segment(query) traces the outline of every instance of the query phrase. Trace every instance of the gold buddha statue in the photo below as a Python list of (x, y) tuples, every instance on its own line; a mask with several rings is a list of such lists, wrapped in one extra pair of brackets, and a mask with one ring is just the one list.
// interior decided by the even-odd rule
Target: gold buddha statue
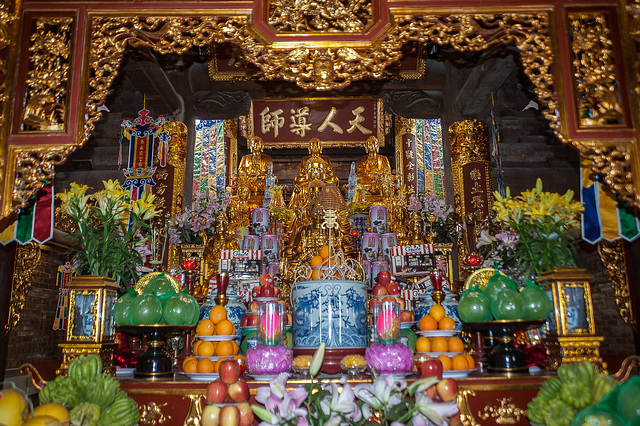
[(272, 157), (263, 153), (264, 143), (262, 139), (258, 136), (253, 136), (250, 141), (249, 146), (251, 153), (242, 157), (238, 167), (238, 174), (239, 178), (245, 178), (249, 182), (250, 196), (250, 203), (262, 207), (265, 193), (266, 180), (270, 167), (273, 167)]
[(379, 146), (379, 140), (374, 136), (370, 136), (365, 143), (365, 150), (367, 155), (360, 157), (356, 164), (357, 183), (368, 190), (367, 201), (374, 204), (384, 205), (385, 201), (383, 198), (383, 177), (385, 173), (391, 174), (391, 169), (389, 161), (387, 157), (378, 154)]
[(337, 185), (339, 180), (334, 174), (330, 158), (322, 154), (322, 144), (320, 140), (316, 138), (312, 138), (309, 142), (308, 150), (310, 155), (307, 156), (302, 159), (299, 170), (298, 175), (294, 180), (294, 184), (304, 184), (315, 178), (310, 176), (309, 170), (312, 170), (322, 168), (323, 170), (324, 177), (320, 179), (327, 183), (333, 183)]
[(215, 232), (213, 236), (209, 238), (205, 246), (204, 258), (207, 265), (207, 273), (206, 282), (208, 283), (211, 278), (217, 274), (218, 270), (220, 255), (220, 250), (233, 249), (239, 249), (239, 245), (235, 237), (234, 229), (230, 228), (226, 214), (222, 212), (216, 216), (215, 225)]
[(251, 225), (251, 216), (250, 211), (254, 208), (262, 207), (250, 201), (250, 184), (245, 176), (238, 176), (237, 179), (233, 178), (235, 190), (235, 194), (230, 197), (228, 209), (228, 220), (232, 228), (239, 227), (247, 227)]

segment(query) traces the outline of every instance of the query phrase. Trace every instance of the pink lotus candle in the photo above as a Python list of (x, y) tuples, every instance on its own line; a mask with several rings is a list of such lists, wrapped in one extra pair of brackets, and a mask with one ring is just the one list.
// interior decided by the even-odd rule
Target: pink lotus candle
[(284, 320), (283, 304), (271, 303), (268, 302), (259, 304), (258, 308), (259, 320), (259, 335), (265, 345), (274, 345), (278, 344), (282, 337), (282, 333)]
[(398, 312), (399, 307), (397, 303), (393, 302), (382, 302), (379, 307), (374, 305), (375, 329), (378, 337), (382, 343), (395, 343), (400, 329), (400, 322)]

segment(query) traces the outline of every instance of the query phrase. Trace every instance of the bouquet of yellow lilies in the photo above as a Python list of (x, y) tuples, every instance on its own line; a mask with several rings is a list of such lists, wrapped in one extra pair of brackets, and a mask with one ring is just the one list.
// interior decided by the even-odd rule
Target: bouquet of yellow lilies
[(142, 265), (142, 257), (139, 250), (145, 246), (150, 229), (149, 220), (159, 214), (153, 203), (155, 195), (146, 193), (139, 199), (131, 201), (117, 180), (103, 181), (104, 189), (92, 194), (86, 193), (90, 188), (86, 185), (71, 184), (71, 189), (55, 195), (62, 201), (60, 208), (69, 216), (76, 226), (73, 236), (79, 244), (72, 248), (78, 274), (96, 275), (114, 278), (123, 287), (138, 279), (137, 268)]
[(478, 241), (478, 248), (485, 246), (493, 251), (501, 251), (502, 259), (497, 259), (502, 265), (515, 264), (524, 277), (539, 276), (542, 272), (562, 267), (575, 267), (575, 250), (570, 230), (578, 226), (583, 208), (582, 203), (573, 200), (573, 191), (569, 190), (563, 195), (542, 191), (542, 181), (538, 178), (535, 188), (523, 192), (518, 196), (512, 198), (508, 187), (504, 198), (496, 192), (493, 207), (495, 218), (499, 223), (502, 232), (493, 237), (483, 232)]

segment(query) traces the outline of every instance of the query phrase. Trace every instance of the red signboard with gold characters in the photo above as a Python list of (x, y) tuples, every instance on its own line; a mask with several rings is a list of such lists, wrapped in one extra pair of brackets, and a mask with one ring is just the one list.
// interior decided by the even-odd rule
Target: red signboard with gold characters
[(324, 147), (351, 145), (362, 145), (369, 136), (376, 136), (380, 140), (384, 140), (379, 133), (382, 127), (382, 99), (364, 98), (298, 98), (254, 100), (252, 104), (252, 118), (253, 134), (262, 138), (266, 146), (277, 147), (306, 147), (310, 139), (317, 138), (322, 141)]

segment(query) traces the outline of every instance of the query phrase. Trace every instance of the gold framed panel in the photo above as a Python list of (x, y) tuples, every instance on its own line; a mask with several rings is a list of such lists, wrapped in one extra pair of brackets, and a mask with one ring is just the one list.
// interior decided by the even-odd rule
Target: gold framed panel
[[(560, 21), (555, 16), (561, 5), (542, 10), (525, 5), (512, 5), (508, 14), (503, 7), (483, 7), (475, 10), (428, 7), (389, 8), (389, 20), (379, 25), (374, 32), (352, 34), (340, 40), (333, 34), (324, 37), (321, 33), (306, 37), (304, 46), (290, 46), (286, 43), (275, 44), (257, 31), (249, 9), (228, 10), (223, 8), (169, 10), (166, 4), (160, 2), (146, 9), (131, 11), (100, 9), (111, 6), (100, 5), (89, 6), (82, 20), (84, 33), (83, 58), (77, 58), (84, 68), (79, 76), (75, 73), (71, 79), (80, 79), (82, 103), (77, 115), (85, 118), (77, 123), (75, 143), (64, 148), (42, 147), (30, 150), (35, 142), (27, 139), (25, 155), (37, 151), (43, 157), (17, 170), (15, 158), (5, 155), (7, 178), (4, 183), (2, 215), (7, 216), (15, 211), (43, 186), (46, 177), (38, 171), (53, 156), (58, 158), (52, 162), (62, 162), (72, 150), (84, 144), (101, 115), (97, 108), (104, 102), (121, 63), (124, 50), (127, 46), (149, 47), (161, 53), (179, 53), (193, 47), (206, 47), (214, 43), (234, 43), (245, 55), (245, 59), (260, 69), (262, 80), (279, 79), (296, 82), (300, 87), (319, 90), (342, 89), (355, 80), (383, 77), (385, 69), (399, 58), (402, 47), (409, 42), (449, 45), (460, 51), (478, 51), (497, 45), (514, 45), (520, 53), (524, 71), (531, 80), (541, 104), (543, 113), (558, 138), (577, 149), (581, 155), (594, 160), (594, 168), (624, 201), (640, 207), (637, 120), (640, 70), (629, 65), (629, 88), (634, 97), (632, 116), (636, 128), (623, 135), (614, 133), (584, 139), (566, 126), (569, 91), (563, 85), (562, 65), (559, 60), (562, 51), (577, 46), (585, 53), (598, 54), (598, 45), (580, 44), (578, 39), (565, 39), (562, 31), (554, 31)], [(622, 42), (628, 44), (638, 40), (636, 27), (640, 14), (637, 0), (627, 2), (626, 19), (621, 20)], [(324, 76), (315, 74), (314, 67), (322, 63), (331, 65), (330, 72)], [(605, 69), (614, 80), (622, 74), (620, 69)], [(15, 113), (24, 115), (24, 106), (15, 101)], [(596, 26), (587, 30), (596, 38), (600, 30)], [(607, 99), (595, 97), (595, 102), (603, 107)], [(623, 5), (611, 4), (602, 7), (608, 10)], [(636, 58), (625, 57), (627, 65)]]

